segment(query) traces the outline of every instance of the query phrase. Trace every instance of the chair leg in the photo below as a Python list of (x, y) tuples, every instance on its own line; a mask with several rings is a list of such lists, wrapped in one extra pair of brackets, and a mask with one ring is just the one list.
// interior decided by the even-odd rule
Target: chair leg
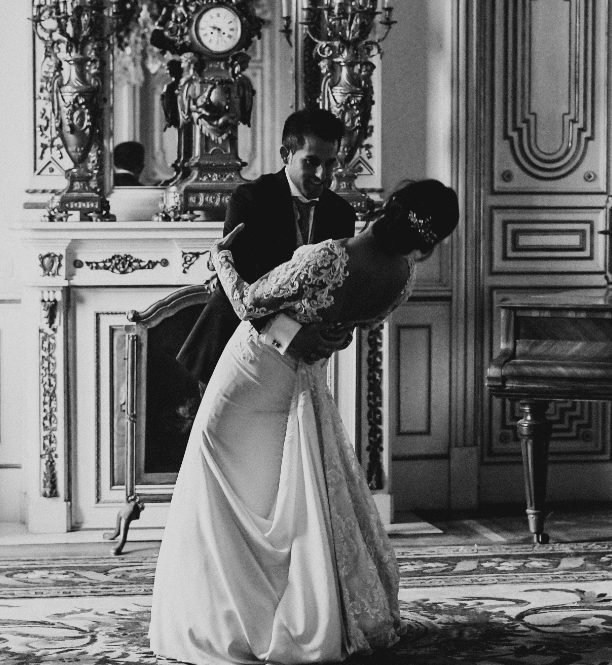
[(523, 418), (517, 422), (518, 435), (521, 442), (527, 505), (527, 514), (529, 529), (533, 536), (534, 542), (541, 544), (549, 543), (549, 537), (544, 531), (548, 454), (549, 441), (551, 430), (551, 424), (546, 418), (545, 413), (548, 407), (548, 402), (535, 400), (522, 400), (519, 407), (523, 414)]

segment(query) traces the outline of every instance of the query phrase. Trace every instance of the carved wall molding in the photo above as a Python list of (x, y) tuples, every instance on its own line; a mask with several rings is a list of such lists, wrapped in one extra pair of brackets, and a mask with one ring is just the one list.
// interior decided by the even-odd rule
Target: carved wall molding
[(40, 329), (40, 367), (41, 389), (41, 413), (42, 447), (40, 456), (43, 462), (41, 489), (41, 496), (47, 498), (58, 497), (56, 462), (57, 456), (57, 377), (56, 354), (56, 333)]
[[(569, 20), (569, 53), (567, 59), (567, 100), (563, 108), (558, 108), (558, 116), (554, 121), (560, 124), (560, 141), (557, 149), (541, 145), (538, 134), (542, 126), (553, 124), (553, 118), (542, 118), (533, 107), (537, 88), (534, 78), (536, 69), (533, 41), (538, 29), (534, 22), (534, 0), (504, 0), (505, 31), (503, 48), (505, 52), (503, 77), (506, 83), (505, 96), (506, 100), (505, 133), (516, 161), (525, 172), (540, 180), (560, 179), (573, 172), (584, 159), (589, 141), (593, 140), (595, 37), (594, 0), (568, 0)], [(501, 175), (505, 183), (514, 180), (512, 172), (507, 170)]]
[(42, 276), (47, 277), (58, 277), (59, 275), (64, 255), (51, 252), (44, 254), (39, 254), (39, 260), (42, 271)]
[(164, 258), (160, 260), (150, 260), (146, 261), (135, 257), (129, 254), (116, 254), (100, 261), (87, 261), (75, 260), (74, 263), (75, 268), (82, 268), (85, 264), (92, 270), (106, 270), (116, 274), (126, 274), (131, 273), (137, 270), (147, 270), (155, 268), (158, 265), (165, 267), (169, 266), (169, 261)]
[(382, 389), (383, 355), (382, 351), (383, 337), (383, 324), (380, 324), (367, 333), (367, 407), (368, 441), (366, 449), (368, 454), (367, 475), (368, 486), (372, 490), (378, 490), (383, 488), (383, 467), (382, 460), (383, 442)]
[(606, 230), (606, 210), (592, 207), (575, 207), (569, 208), (546, 206), (528, 207), (491, 207), (492, 249), (493, 257), (491, 273), (496, 274), (511, 273), (519, 276), (530, 273), (549, 274), (558, 273), (567, 275), (569, 273), (602, 274), (605, 269), (605, 246), (599, 239), (599, 232)]
[[(550, 402), (546, 415), (547, 419), (552, 425), (550, 445), (550, 459), (557, 461), (579, 462), (600, 460), (609, 461), (611, 454), (609, 438), (606, 433), (610, 423), (611, 411), (610, 405), (605, 403), (566, 401)], [(517, 415), (521, 416), (518, 401), (504, 400), (499, 409), (499, 424), (495, 428), (495, 436), (491, 438), (485, 452), (485, 461), (489, 463), (498, 462), (519, 461), (521, 456), (519, 439), (516, 430)]]
[(182, 271), (185, 275), (190, 268), (200, 257), (204, 255), (209, 254), (209, 250), (204, 251), (181, 251), (182, 255)]
[(41, 420), (41, 446), (40, 457), (42, 461), (41, 485), (40, 492), (42, 497), (50, 498), (59, 497), (56, 464), (57, 456), (58, 402), (57, 387), (58, 383), (57, 364), (57, 332), (59, 324), (59, 304), (61, 297), (60, 292), (48, 291), (42, 293), (41, 312), (44, 325), (39, 328), (40, 386)]
[(59, 325), (59, 303), (61, 299), (61, 292), (57, 291), (44, 291), (41, 295), (41, 308), (42, 320), (47, 331), (56, 332)]

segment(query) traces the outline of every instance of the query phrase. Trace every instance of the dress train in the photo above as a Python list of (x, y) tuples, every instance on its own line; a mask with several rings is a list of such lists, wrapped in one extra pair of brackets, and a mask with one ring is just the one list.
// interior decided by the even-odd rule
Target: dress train
[(352, 652), (393, 645), (402, 631), (397, 598), (399, 575), (393, 552), (326, 382), (326, 362), (308, 366), (281, 355), (263, 343), (248, 321), (241, 324), (228, 344), (211, 379), (196, 418), (174, 492), (157, 566), (150, 630), (151, 649), (159, 655), (198, 665), (265, 662), (285, 665), (340, 661)]

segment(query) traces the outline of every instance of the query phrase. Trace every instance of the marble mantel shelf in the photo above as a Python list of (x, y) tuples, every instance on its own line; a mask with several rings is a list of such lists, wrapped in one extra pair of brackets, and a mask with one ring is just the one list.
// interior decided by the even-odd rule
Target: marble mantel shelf
[(50, 237), (80, 239), (97, 238), (102, 239), (123, 238), (135, 234), (139, 237), (156, 238), (173, 238), (186, 235), (190, 236), (217, 237), (223, 228), (223, 221), (165, 222), (146, 221), (90, 222), (69, 222), (59, 223), (37, 222), (25, 222), (12, 228), (13, 236), (24, 239)]
[(177, 286), (196, 283), (208, 278), (210, 274), (202, 257), (222, 232), (223, 222), (162, 222), (142, 221), (49, 223), (25, 221), (10, 230), (20, 249), (19, 266), (23, 285), (39, 287), (142, 285), (164, 284)]

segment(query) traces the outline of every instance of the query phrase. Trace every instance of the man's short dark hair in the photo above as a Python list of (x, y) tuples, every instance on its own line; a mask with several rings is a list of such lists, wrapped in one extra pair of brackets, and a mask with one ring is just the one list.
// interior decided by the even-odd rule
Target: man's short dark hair
[(282, 145), (293, 154), (304, 146), (306, 136), (314, 136), (322, 140), (336, 143), (339, 147), (344, 133), (344, 124), (330, 111), (318, 108), (310, 108), (297, 111), (291, 114), (285, 122), (282, 135)]
[(143, 169), (145, 153), (143, 145), (135, 141), (127, 141), (119, 144), (114, 148), (113, 158), (115, 167), (132, 172), (137, 172)]

